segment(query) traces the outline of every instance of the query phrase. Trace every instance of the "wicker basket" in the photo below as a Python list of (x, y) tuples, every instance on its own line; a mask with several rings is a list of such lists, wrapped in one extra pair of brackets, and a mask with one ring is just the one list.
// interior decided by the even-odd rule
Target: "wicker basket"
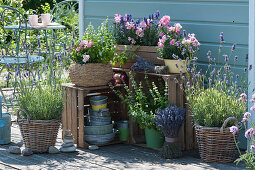
[(70, 67), (69, 68), (69, 76), (72, 82), (73, 83), (78, 86), (90, 87), (93, 86), (100, 86), (107, 85), (107, 83), (111, 80), (113, 76), (113, 72), (112, 67), (109, 63), (109, 65), (100, 63), (91, 63), (83, 64), (83, 65), (75, 63), (71, 63)]
[[(198, 125), (195, 125), (196, 135), (199, 148), (200, 157), (201, 157), (203, 161), (207, 162), (211, 162), (226, 163), (231, 162), (235, 159), (237, 150), (235, 143), (233, 134), (231, 133), (229, 128), (225, 128), (227, 124), (230, 120), (234, 120), (235, 122), (235, 126), (239, 127), (237, 119), (233, 117), (229, 117), (231, 118), (226, 119), (221, 128), (213, 127), (206, 127)], [(236, 140), (238, 136), (238, 134), (237, 133), (235, 136)]]
[[(56, 140), (58, 133), (60, 122), (59, 120), (30, 120), (30, 116), (29, 115), (25, 110), (21, 109), (20, 108), (17, 112), (17, 122), (19, 125), (22, 137), (26, 148), (28, 148), (32, 149), (33, 153), (43, 153), (47, 152), (50, 146), (55, 146)], [(19, 112), (22, 111), (26, 113), (27, 115), (27, 119), (20, 119)]]

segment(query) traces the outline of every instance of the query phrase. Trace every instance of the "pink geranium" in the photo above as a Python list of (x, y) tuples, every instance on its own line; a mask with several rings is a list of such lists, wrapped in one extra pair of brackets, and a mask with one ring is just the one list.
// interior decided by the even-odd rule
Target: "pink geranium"
[(174, 46), (175, 44), (176, 39), (173, 39), (170, 41), (170, 45)]
[(88, 55), (83, 55), (82, 58), (83, 56), (83, 60), (82, 60), (85, 64), (90, 58), (90, 56)]
[(137, 27), (136, 31), (136, 35), (140, 37), (143, 37), (144, 35), (143, 29), (141, 27)]
[(160, 48), (164, 48), (164, 44), (160, 42), (158, 42), (158, 47)]
[(164, 27), (168, 27), (170, 24), (170, 16), (164, 16), (160, 19), (159, 24)]

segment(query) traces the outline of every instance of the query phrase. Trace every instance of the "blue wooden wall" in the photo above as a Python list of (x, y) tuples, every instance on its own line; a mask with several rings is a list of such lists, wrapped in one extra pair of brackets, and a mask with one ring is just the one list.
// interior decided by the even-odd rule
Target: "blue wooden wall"
[[(182, 24), (184, 29), (191, 33), (195, 33), (198, 39), (201, 43), (200, 49), (198, 53), (199, 63), (204, 66), (208, 65), (208, 60), (206, 54), (208, 50), (212, 50), (212, 57), (218, 58), (219, 35), (220, 31), (224, 33), (224, 38), (226, 42), (227, 51), (229, 52), (233, 43), (237, 43), (237, 49), (232, 56), (238, 55), (240, 58), (233, 69), (241, 75), (243, 72), (243, 66), (247, 66), (247, 62), (245, 62), (245, 56), (248, 52), (248, 35), (249, 5), (249, 0), (136, 0), (84, 0), (84, 18), (86, 27), (90, 22), (94, 25), (97, 25), (103, 21), (107, 16), (112, 20), (115, 13), (120, 13), (123, 15), (127, 13), (139, 18), (148, 17), (148, 15), (153, 13), (157, 10), (161, 12), (161, 17), (164, 15), (170, 15), (172, 24), (178, 22)], [(224, 57), (220, 56), (220, 63), (224, 63)]]

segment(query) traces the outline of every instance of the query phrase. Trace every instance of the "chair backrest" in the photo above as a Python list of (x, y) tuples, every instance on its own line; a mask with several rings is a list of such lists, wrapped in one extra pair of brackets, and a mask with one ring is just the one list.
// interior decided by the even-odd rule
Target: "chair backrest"
[(19, 57), (21, 52), (22, 53), (26, 53), (27, 49), (26, 41), (27, 31), (27, 20), (25, 16), (18, 10), (14, 8), (7, 6), (0, 6), (0, 48), (1, 56), (14, 57)]

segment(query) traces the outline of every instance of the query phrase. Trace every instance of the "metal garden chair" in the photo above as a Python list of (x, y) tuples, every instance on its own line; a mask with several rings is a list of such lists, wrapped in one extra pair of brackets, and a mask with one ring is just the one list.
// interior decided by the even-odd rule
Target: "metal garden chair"
[[(27, 65), (40, 62), (45, 59), (41, 56), (31, 53), (29, 47), (27, 43), (27, 20), (25, 16), (21, 12), (14, 8), (7, 6), (0, 6), (0, 53), (1, 51), (0, 58), (0, 75), (3, 71), (7, 72), (6, 80), (8, 85), (9, 79), (13, 72), (9, 69), (17, 70), (21, 67), (26, 67)], [(8, 108), (13, 106), (14, 102), (14, 97), (6, 97), (6, 94), (4, 94), (4, 88), (0, 87), (1, 94), (3, 99), (3, 105)], [(13, 96), (15, 92), (15, 87), (13, 92), (12, 93)]]

